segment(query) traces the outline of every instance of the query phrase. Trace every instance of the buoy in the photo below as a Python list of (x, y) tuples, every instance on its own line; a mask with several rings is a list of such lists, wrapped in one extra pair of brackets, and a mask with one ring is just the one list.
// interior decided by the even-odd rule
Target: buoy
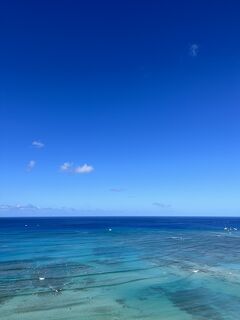
[(198, 273), (200, 271), (198, 270), (193, 270), (194, 273)]

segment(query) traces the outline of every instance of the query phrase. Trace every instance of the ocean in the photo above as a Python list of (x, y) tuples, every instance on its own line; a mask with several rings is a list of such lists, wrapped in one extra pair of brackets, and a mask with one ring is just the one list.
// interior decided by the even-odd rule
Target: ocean
[(145, 217), (98, 217), (70, 218), (0, 218), (0, 319), (9, 320), (127, 320), (135, 319), (158, 320), (199, 320), (240, 320), (240, 218)]

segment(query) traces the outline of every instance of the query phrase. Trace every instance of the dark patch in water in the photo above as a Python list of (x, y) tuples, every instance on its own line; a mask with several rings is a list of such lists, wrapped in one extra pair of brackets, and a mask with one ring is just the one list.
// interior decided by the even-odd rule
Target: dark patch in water
[(0, 262), (0, 272), (2, 272), (7, 271), (5, 272), (14, 271), (18, 271), (25, 270), (31, 268), (34, 263), (34, 261), (30, 259), (28, 260), (20, 260), (10, 261)]
[(211, 297), (212, 293), (208, 290), (204, 288), (196, 288), (198, 289), (180, 290), (173, 293), (168, 293), (167, 295), (170, 300), (180, 309), (192, 315), (198, 319), (204, 319), (219, 320), (224, 319), (214, 306), (212, 306), (211, 299), (209, 302), (207, 297)]
[(92, 260), (91, 262), (96, 264), (101, 265), (109, 266), (116, 265), (116, 266), (124, 264), (122, 263), (124, 262), (118, 259), (114, 259), (112, 258), (110, 259), (106, 259)]
[(72, 277), (78, 276), (86, 273), (91, 267), (87, 265), (74, 263), (69, 264), (65, 263), (63, 264), (53, 264), (37, 268), (32, 276), (33, 280), (32, 279), (32, 284), (34, 288), (48, 288), (56, 294), (61, 293), (65, 285), (66, 285), (70, 282)]
[(48, 311), (60, 309), (67, 309), (71, 310), (71, 308), (77, 306), (85, 304), (86, 303), (81, 301), (70, 303), (65, 303), (67, 304), (62, 303), (59, 305), (56, 304), (56, 302), (55, 300), (53, 305), (47, 303), (43, 305), (34, 305), (25, 307), (18, 307), (16, 310), (17, 313), (27, 313), (31, 312)]
[(109, 255), (113, 256), (117, 256), (118, 257), (122, 255), (123, 254), (122, 249), (121, 247), (111, 246), (109, 247), (97, 247), (93, 249), (93, 252), (95, 256), (104, 255), (109, 256)]
[(92, 277), (87, 277), (89, 278), (85, 278), (84, 281), (84, 285), (88, 286), (92, 285), (96, 283), (96, 280)]
[(124, 308), (127, 308), (128, 306), (126, 300), (127, 299), (121, 298), (114, 300)]
[(221, 300), (217, 298), (219, 297), (208, 289), (200, 287), (191, 289), (179, 290), (179, 289), (174, 291), (173, 292), (174, 288), (171, 290), (163, 286), (154, 286), (149, 289), (153, 292), (166, 295), (169, 300), (177, 307), (181, 310), (189, 314), (195, 318), (193, 319), (199, 319), (204, 320), (208, 319), (215, 320), (222, 320), (224, 319), (218, 310), (221, 304), (219, 304)]
[(51, 293), (55, 295), (61, 294), (67, 284), (71, 283), (71, 278), (87, 274), (88, 270), (92, 268), (89, 265), (74, 263), (69, 264), (65, 263), (52, 264), (36, 267), (36, 261), (35, 266), (32, 260), (24, 260), (20, 261), (16, 261), (1, 263), (0, 270), (5, 270), (4, 274), (1, 274), (0, 283), (1, 292), (0, 293), (0, 304), (18, 295), (37, 294), (42, 295)]
[(0, 293), (0, 305), (4, 304), (5, 303), (9, 300), (10, 300), (10, 297), (6, 296), (5, 296)]
[(93, 309), (95, 313), (102, 314), (100, 315), (112, 313), (113, 311), (113, 309), (111, 307), (107, 306), (98, 306), (100, 307), (96, 307)]

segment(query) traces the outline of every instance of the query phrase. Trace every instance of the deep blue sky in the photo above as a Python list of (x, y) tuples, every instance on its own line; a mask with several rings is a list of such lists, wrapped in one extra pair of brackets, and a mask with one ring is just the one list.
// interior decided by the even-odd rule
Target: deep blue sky
[(236, 215), (240, 214), (240, 108), (240, 4), (235, 1), (41, 1), (1, 1), (0, 16), (0, 165), (0, 215), (53, 214), (95, 214)]

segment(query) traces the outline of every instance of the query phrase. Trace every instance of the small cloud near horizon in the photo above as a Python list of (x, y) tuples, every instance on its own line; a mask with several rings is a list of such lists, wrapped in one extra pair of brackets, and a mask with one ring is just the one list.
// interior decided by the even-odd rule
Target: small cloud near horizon
[(189, 50), (189, 52), (190, 56), (195, 57), (197, 57), (199, 53), (199, 45), (195, 43), (193, 44), (191, 44)]
[(159, 202), (153, 202), (152, 205), (163, 209), (170, 208), (171, 206), (171, 205)]
[(60, 170), (63, 172), (67, 172), (77, 174), (84, 174), (92, 172), (94, 170), (93, 166), (87, 164), (81, 165), (83, 166), (78, 166), (74, 167), (73, 164), (74, 163), (66, 162), (62, 165), (60, 166)]
[(31, 204), (23, 205), (19, 204), (13, 205), (5, 204), (1, 204), (0, 206), (0, 210), (8, 211), (15, 210), (40, 210), (40, 207), (35, 206)]
[(29, 171), (29, 172), (33, 170), (33, 169), (36, 165), (36, 161), (34, 160), (30, 160), (27, 166), (27, 171)]
[(32, 142), (32, 146), (35, 148), (40, 149), (45, 147), (45, 144), (40, 141), (35, 140)]
[(125, 189), (121, 188), (112, 188), (108, 190), (112, 192), (118, 192), (116, 193), (121, 192), (125, 191)]

